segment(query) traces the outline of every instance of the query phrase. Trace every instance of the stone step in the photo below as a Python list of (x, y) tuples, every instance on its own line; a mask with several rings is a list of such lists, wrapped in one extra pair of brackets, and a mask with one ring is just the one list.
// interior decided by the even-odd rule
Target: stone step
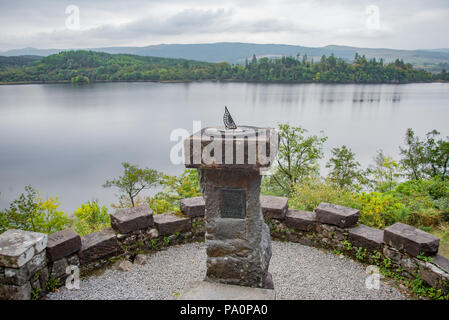
[(319, 222), (327, 224), (335, 225), (343, 228), (351, 226), (357, 223), (359, 215), (359, 210), (338, 205), (322, 202), (318, 206), (315, 210), (317, 219)]
[(389, 245), (399, 250), (403, 250), (413, 256), (417, 256), (423, 254), (428, 256), (435, 255), (438, 251), (440, 239), (426, 232), (403, 223), (398, 222), (389, 227), (384, 230), (384, 242)]
[(154, 215), (154, 223), (159, 233), (159, 235), (163, 236), (175, 234), (177, 231), (182, 232), (186, 232), (191, 230), (191, 219), (189, 218), (180, 216), (173, 213), (165, 213), (161, 214)]
[(384, 231), (370, 227), (365, 225), (361, 224), (360, 225), (349, 230), (348, 238), (352, 245), (356, 247), (360, 247), (372, 250), (381, 250), (383, 246)]
[(186, 290), (180, 295), (179, 300), (275, 300), (276, 295), (274, 289), (269, 289), (255, 288), (243, 286), (225, 284), (203, 281), (199, 281), (192, 284), (191, 287)]
[(264, 218), (272, 218), (280, 220), (283, 220), (288, 210), (288, 198), (284, 197), (273, 196), (265, 195), (261, 195), (260, 198), (260, 203), (262, 211)]

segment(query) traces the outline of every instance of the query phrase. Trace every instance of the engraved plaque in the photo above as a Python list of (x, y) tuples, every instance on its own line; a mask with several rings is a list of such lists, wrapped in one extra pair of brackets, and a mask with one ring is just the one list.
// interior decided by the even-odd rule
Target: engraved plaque
[(220, 210), (222, 218), (231, 218), (246, 219), (246, 192), (244, 189), (228, 188), (221, 188), (221, 197)]

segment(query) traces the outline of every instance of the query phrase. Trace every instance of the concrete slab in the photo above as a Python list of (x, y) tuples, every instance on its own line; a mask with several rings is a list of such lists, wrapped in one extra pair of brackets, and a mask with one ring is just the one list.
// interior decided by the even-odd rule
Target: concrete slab
[(193, 282), (191, 287), (186, 289), (180, 296), (178, 300), (276, 300), (275, 290), (270, 289), (254, 288), (242, 286), (223, 284), (204, 281)]

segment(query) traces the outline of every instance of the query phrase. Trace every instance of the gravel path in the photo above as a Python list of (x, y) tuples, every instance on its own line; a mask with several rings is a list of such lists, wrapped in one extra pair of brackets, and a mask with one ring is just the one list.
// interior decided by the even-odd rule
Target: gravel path
[[(365, 285), (366, 273), (363, 265), (346, 258), (340, 257), (332, 253), (294, 243), (272, 242), (273, 254), (270, 265), (270, 270), (274, 281), (277, 299), (406, 299), (406, 297), (392, 285), (381, 281), (380, 289), (367, 289)], [(175, 299), (178, 293), (189, 286), (191, 282), (203, 279), (206, 271), (206, 252), (204, 244), (194, 243), (174, 247), (147, 256), (147, 264), (142, 266), (134, 265), (132, 271), (126, 272), (108, 269), (102, 275), (81, 279), (80, 290), (69, 290), (64, 287), (58, 292), (49, 294), (46, 298), (64, 300), (85, 299)]]

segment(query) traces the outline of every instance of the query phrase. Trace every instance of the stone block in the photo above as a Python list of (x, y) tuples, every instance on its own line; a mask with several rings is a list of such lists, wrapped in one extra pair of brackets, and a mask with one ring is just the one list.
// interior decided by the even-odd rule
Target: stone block
[(33, 258), (37, 254), (43, 251), (46, 247), (48, 238), (46, 234), (24, 231), (22, 230), (10, 229), (0, 235), (0, 266), (15, 268), (20, 268)]
[(293, 209), (289, 209), (285, 217), (285, 225), (290, 228), (293, 228), (297, 230), (306, 231), (310, 232), (316, 230), (317, 223), (316, 218), (316, 212), (310, 212)]
[(112, 228), (108, 228), (103, 230), (86, 235), (81, 238), (81, 248), (79, 254), (80, 262), (82, 265), (108, 256), (119, 251), (119, 244), (116, 237), (115, 233)]
[(4, 283), (12, 285), (16, 285), (20, 286), (24, 284), (29, 281), (33, 274), (46, 266), (46, 255), (45, 250), (36, 255), (28, 262), (20, 268), (4, 268)]
[(383, 246), (384, 230), (375, 229), (362, 224), (354, 228), (350, 228), (348, 236), (349, 240), (355, 247), (360, 247), (372, 250), (381, 250)]
[(245, 220), (241, 219), (221, 218), (222, 219), (217, 219), (216, 224), (216, 238), (221, 240), (234, 239), (245, 239)]
[(445, 271), (445, 272), (449, 273), (449, 259), (443, 256), (439, 255), (435, 255), (433, 260), (432, 263), (434, 264)]
[(338, 205), (326, 203), (323, 202), (315, 209), (317, 220), (322, 223), (334, 225), (338, 226), (343, 228), (351, 226), (357, 223), (359, 215), (359, 210)]
[(146, 229), (153, 226), (153, 213), (151, 209), (147, 206), (136, 206), (138, 207), (119, 209), (114, 213), (110, 215), (111, 221), (111, 225), (113, 229), (120, 233), (125, 234), (138, 230), (142, 229)]
[(66, 269), (68, 265), (67, 259), (63, 258), (56, 261), (54, 261), (51, 267), (51, 269), (50, 274), (52, 278), (61, 278), (65, 276), (66, 276)]
[(264, 218), (275, 218), (273, 219), (283, 220), (288, 210), (288, 198), (284, 197), (271, 196), (267, 195), (261, 195), (260, 198), (260, 203), (262, 211)]
[(419, 269), (419, 273), (424, 282), (433, 287), (439, 288), (447, 291), (447, 287), (444, 287), (442, 283), (443, 281), (449, 283), (449, 274), (445, 272), (433, 264), (429, 262), (420, 262), (421, 265)]
[(159, 214), (154, 216), (154, 222), (160, 235), (163, 236), (174, 234), (178, 231), (183, 232), (189, 231), (191, 228), (191, 220), (188, 218), (173, 214), (174, 213), (165, 213)]
[(249, 241), (238, 239), (231, 240), (222, 241), (218, 240), (207, 240), (207, 248), (206, 250), (208, 257), (219, 257), (228, 256), (232, 255), (245, 257), (252, 253), (252, 248), (248, 242)]
[(48, 235), (47, 256), (50, 261), (55, 261), (70, 255), (79, 251), (81, 247), (81, 238), (76, 232), (71, 229), (67, 229)]
[(79, 266), (80, 262), (79, 258), (77, 254), (74, 254), (66, 258), (67, 260), (68, 265), (74, 265)]
[(417, 256), (421, 253), (428, 256), (436, 254), (438, 252), (439, 244), (439, 238), (421, 230), (405, 224), (398, 222), (384, 230), (384, 242), (397, 249), (403, 250), (413, 256)]
[(26, 283), (20, 286), (12, 285), (5, 285), (7, 284), (0, 285), (0, 300), (30, 300), (31, 298), (31, 290), (32, 290), (30, 282), (26, 282)]
[(199, 217), (204, 217), (205, 215), (205, 202), (202, 196), (198, 196), (200, 197), (195, 197), (183, 199), (180, 200), (180, 209), (183, 214), (190, 218)]
[(402, 254), (396, 249), (388, 246), (384, 246), (383, 252), (385, 257), (390, 259), (393, 264), (400, 266), (402, 260), (403, 254)]

